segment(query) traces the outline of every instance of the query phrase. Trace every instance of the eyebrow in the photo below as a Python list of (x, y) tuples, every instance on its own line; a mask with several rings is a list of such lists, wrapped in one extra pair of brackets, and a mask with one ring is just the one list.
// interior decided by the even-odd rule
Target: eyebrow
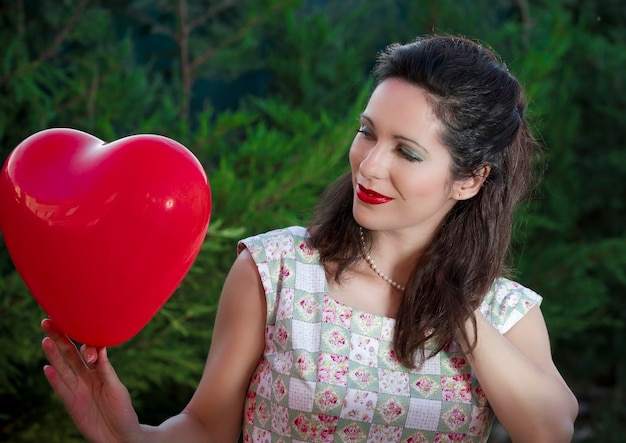
[[(417, 141), (402, 135), (394, 134), (394, 138), (408, 142), (415, 145), (417, 147), (428, 153), (428, 149)], [(361, 119), (367, 120), (367, 122), (371, 125), (374, 130), (375, 128), (375, 124), (373, 120), (368, 116), (366, 114), (362, 113), (361, 115)]]

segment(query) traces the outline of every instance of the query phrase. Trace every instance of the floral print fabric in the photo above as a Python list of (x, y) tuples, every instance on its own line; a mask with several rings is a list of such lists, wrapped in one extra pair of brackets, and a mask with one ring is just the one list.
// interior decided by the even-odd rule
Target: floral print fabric
[[(359, 443), (486, 442), (495, 416), (464, 355), (455, 344), (424, 362), (418, 370), (405, 368), (396, 360), (392, 346), (395, 319), (368, 313), (336, 302), (329, 295), (324, 271), (317, 252), (307, 247), (305, 227), (290, 227), (241, 240), (239, 250), (247, 248), (256, 262), (267, 300), (266, 348), (249, 385), (243, 419), (244, 442), (264, 443), (313, 442)], [(505, 333), (531, 308), (541, 303), (541, 297), (529, 289), (507, 279), (498, 279), (483, 301), (480, 311), (501, 333)]]

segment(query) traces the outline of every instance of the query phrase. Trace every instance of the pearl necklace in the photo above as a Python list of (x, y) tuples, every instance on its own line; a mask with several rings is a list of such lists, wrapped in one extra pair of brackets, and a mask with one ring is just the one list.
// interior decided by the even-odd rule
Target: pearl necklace
[(371, 257), (367, 252), (367, 249), (363, 231), (363, 227), (359, 226), (359, 232), (361, 243), (362, 252), (365, 259), (368, 263), (372, 270), (380, 277), (388, 283), (403, 293), (406, 288), (390, 278), (379, 269), (378, 268)]

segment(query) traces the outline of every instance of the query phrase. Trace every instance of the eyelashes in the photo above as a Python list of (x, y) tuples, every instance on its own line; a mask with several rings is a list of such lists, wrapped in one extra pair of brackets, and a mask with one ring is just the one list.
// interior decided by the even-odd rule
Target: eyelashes
[(362, 125), (357, 131), (357, 133), (358, 133), (369, 139), (373, 139), (374, 137), (373, 133), (370, 130), (367, 126)]
[(412, 162), (422, 162), (424, 159), (419, 155), (410, 149), (402, 146), (397, 148), (401, 156), (408, 160)]
[[(421, 162), (425, 159), (413, 150), (402, 144), (399, 144), (396, 148), (396, 152), (403, 158), (411, 162)], [(357, 134), (362, 135), (365, 139), (370, 140), (375, 140), (376, 138), (375, 134), (365, 125), (361, 125), (359, 129), (357, 130)]]

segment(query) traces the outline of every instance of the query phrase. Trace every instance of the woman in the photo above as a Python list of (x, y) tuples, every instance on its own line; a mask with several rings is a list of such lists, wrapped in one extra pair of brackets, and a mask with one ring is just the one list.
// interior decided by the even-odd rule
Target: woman
[(486, 441), (495, 415), (515, 442), (550, 442), (571, 441), (578, 403), (552, 361), (547, 330), (539, 307), (541, 296), (504, 277), (514, 208), (523, 196), (531, 178), (531, 165), (536, 145), (524, 117), (525, 105), (520, 85), (491, 51), (464, 38), (433, 36), (404, 45), (391, 45), (379, 58), (374, 71), (376, 82), (349, 152), (351, 171), (332, 185), (323, 196), (309, 228), (292, 227), (241, 240), (238, 255), (224, 284), (207, 362), (199, 386), (184, 411), (158, 426), (140, 425), (127, 392), (107, 360), (106, 349), (77, 348), (48, 320), (43, 320), (43, 349), (51, 364), (43, 370), (86, 439), (96, 442), (235, 442), (243, 429), (244, 442), (371, 442)]

